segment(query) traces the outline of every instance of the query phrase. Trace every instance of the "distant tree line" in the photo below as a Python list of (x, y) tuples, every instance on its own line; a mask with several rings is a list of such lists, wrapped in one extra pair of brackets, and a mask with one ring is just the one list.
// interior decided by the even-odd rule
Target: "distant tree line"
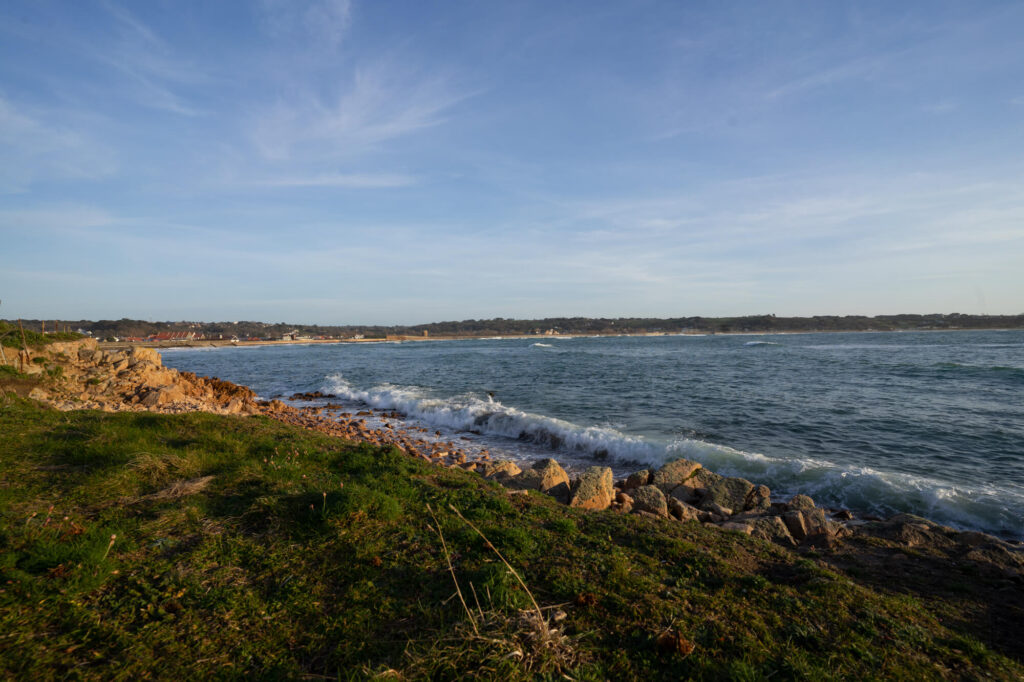
[(87, 333), (99, 338), (147, 337), (162, 332), (195, 332), (207, 338), (257, 338), (276, 339), (294, 331), (305, 337), (349, 338), (360, 335), (366, 338), (383, 338), (390, 336), (461, 336), (492, 336), (515, 335), (681, 333), (860, 331), (906, 331), (919, 330), (1024, 328), (1024, 315), (972, 315), (953, 313), (949, 314), (914, 314), (863, 316), (778, 317), (772, 314), (736, 317), (625, 318), (551, 318), (524, 320), (502, 318), (439, 322), (412, 326), (350, 325), (312, 325), (247, 321), (223, 322), (174, 321), (154, 322), (123, 318), (119, 320), (22, 320), (25, 328), (32, 331), (53, 330), (55, 322), (62, 329)]

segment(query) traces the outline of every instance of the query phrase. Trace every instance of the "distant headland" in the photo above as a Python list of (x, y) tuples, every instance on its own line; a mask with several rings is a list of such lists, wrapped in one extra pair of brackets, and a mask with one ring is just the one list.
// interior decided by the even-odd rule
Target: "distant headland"
[[(951, 313), (947, 314), (907, 314), (870, 316), (845, 316), (779, 317), (771, 314), (734, 317), (610, 318), (562, 317), (535, 319), (494, 318), (436, 322), (416, 325), (319, 325), (246, 321), (227, 322), (118, 320), (20, 320), (25, 327), (34, 331), (72, 331), (92, 336), (102, 341), (175, 343), (197, 341), (256, 342), (407, 339), (416, 338), (463, 338), (507, 336), (774, 333), (1015, 329), (1024, 328), (1024, 315), (978, 315)], [(16, 326), (18, 321), (11, 320), (7, 323)]]

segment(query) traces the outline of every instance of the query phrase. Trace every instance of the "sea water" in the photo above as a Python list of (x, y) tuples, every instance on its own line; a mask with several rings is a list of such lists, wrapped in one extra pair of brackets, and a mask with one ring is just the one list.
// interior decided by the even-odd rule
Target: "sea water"
[(822, 504), (882, 516), (908, 511), (944, 523), (1022, 540), (1024, 530), (1024, 331), (978, 332), (852, 333), (630, 337), (553, 337), (390, 343), (292, 345), (163, 351), (165, 365), (249, 385), (263, 398), (320, 390), (352, 409), (367, 406), (398, 411), (470, 451), (487, 448), (492, 456), (525, 459), (553, 456), (576, 469), (598, 462), (612, 467), (618, 476), (680, 457), (696, 460), (714, 471), (769, 485), (776, 500), (801, 491)]

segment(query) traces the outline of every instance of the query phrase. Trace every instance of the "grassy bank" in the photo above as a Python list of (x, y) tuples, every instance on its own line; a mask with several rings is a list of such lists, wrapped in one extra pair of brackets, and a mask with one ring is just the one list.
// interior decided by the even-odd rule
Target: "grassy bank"
[(31, 349), (37, 349), (56, 342), (69, 341), (81, 339), (84, 335), (73, 332), (53, 332), (45, 334), (21, 328), (0, 320), (0, 343), (6, 348), (20, 349), (26, 345)]
[[(392, 450), (350, 443), (261, 418), (52, 411), (8, 395), (0, 409), (0, 667), (4, 676), (21, 678), (268, 677), (363, 678), (384, 673), (408, 678), (477, 676), (501, 679), (569, 676), (579, 679), (715, 679), (1020, 678), (1024, 668), (971, 636), (969, 622), (948, 627), (919, 599), (867, 590), (817, 561), (744, 536), (694, 524), (669, 524), (636, 515), (589, 513), (563, 507), (539, 494), (514, 495), (472, 473), (429, 466)], [(532, 615), (535, 599), (548, 628)], [(503, 560), (521, 575), (525, 589)]]

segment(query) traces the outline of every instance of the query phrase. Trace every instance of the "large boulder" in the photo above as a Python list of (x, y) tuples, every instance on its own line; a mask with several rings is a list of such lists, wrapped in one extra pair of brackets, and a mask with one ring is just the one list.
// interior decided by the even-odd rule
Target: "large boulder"
[(753, 528), (752, 535), (759, 538), (787, 547), (793, 547), (797, 544), (783, 520), (777, 516), (766, 516), (751, 520)]
[(667, 517), (669, 512), (666, 498), (662, 490), (653, 485), (645, 485), (635, 489), (631, 493), (633, 500), (633, 511), (644, 511), (649, 512), (661, 517)]
[(708, 512), (702, 512), (695, 507), (670, 496), (667, 499), (667, 505), (671, 516), (681, 521), (702, 521), (702, 515), (708, 516)]
[(709, 484), (701, 498), (699, 507), (710, 511), (712, 504), (738, 512), (745, 509), (749, 495), (754, 491), (755, 486), (744, 478), (722, 478)]
[(509, 460), (497, 460), (492, 462), (488, 462), (484, 464), (482, 473), (485, 478), (495, 479), (500, 481), (507, 478), (513, 477), (521, 473), (521, 469), (516, 463)]
[(940, 549), (950, 549), (956, 545), (955, 540), (948, 535), (938, 524), (924, 518), (910, 514), (899, 514), (883, 522), (870, 524), (866, 529), (869, 533), (901, 544), (907, 547), (925, 546)]
[(564, 503), (568, 501), (570, 491), (568, 475), (556, 460), (549, 458), (538, 461), (530, 468), (508, 479), (505, 483), (508, 487), (527, 490), (538, 490), (558, 499)]
[(748, 496), (744, 510), (752, 510), (760, 512), (769, 512), (771, 509), (770, 489), (766, 486), (762, 485), (757, 485)]
[(796, 542), (801, 542), (808, 536), (808, 528), (802, 512), (798, 510), (785, 512), (781, 517), (789, 532)]
[(651, 478), (650, 483), (661, 489), (663, 493), (668, 493), (689, 479), (702, 468), (702, 464), (684, 459), (679, 459), (667, 463), (662, 468), (655, 472)]
[(705, 468), (699, 468), (688, 478), (671, 490), (669, 494), (683, 502), (691, 504), (699, 504), (707, 489), (712, 485), (722, 480), (724, 477)]
[(133, 347), (128, 358), (130, 367), (140, 363), (145, 363), (157, 365), (162, 365), (162, 361), (160, 355), (155, 349), (143, 347)]
[(171, 385), (161, 388), (152, 388), (141, 398), (140, 402), (143, 406), (152, 407), (167, 405), (181, 402), (185, 399), (185, 395), (181, 388), (175, 385)]
[(791, 499), (787, 505), (787, 511), (796, 511), (813, 510), (816, 506), (812, 498), (806, 495), (798, 494)]
[(592, 510), (602, 510), (608, 508), (615, 496), (612, 470), (608, 467), (593, 466), (587, 469), (575, 483), (572, 490), (569, 506)]
[(650, 483), (651, 475), (647, 469), (632, 473), (628, 476), (622, 487), (623, 490), (631, 490)]

